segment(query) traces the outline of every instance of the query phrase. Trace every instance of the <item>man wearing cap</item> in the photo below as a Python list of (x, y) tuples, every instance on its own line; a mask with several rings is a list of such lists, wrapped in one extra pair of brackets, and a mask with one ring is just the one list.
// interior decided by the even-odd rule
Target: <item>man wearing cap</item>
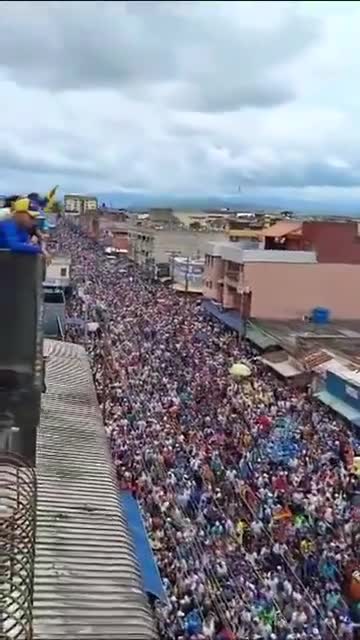
[(42, 249), (39, 244), (35, 244), (30, 242), (33, 231), (35, 219), (38, 215), (38, 211), (32, 211), (30, 205), (31, 204), (29, 198), (20, 198), (13, 204), (11, 217), (0, 220), (0, 249), (8, 249), (15, 252), (34, 254), (42, 253)]

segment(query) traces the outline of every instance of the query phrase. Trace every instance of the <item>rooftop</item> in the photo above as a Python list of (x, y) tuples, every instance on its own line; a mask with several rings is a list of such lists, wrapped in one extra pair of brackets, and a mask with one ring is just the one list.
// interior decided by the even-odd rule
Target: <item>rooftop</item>
[(70, 265), (71, 263), (71, 258), (68, 256), (56, 254), (53, 254), (51, 258), (51, 263), (54, 264), (62, 264)]
[(352, 320), (332, 321), (323, 325), (301, 320), (278, 321), (272, 320), (252, 320), (253, 324), (263, 332), (277, 341), (278, 343), (291, 351), (298, 349), (302, 350), (304, 353), (322, 349), (349, 362), (353, 362), (356, 366), (360, 357), (360, 320)]
[(273, 225), (263, 230), (263, 235), (266, 237), (272, 237), (274, 238), (279, 237), (283, 237), (287, 235), (297, 235), (301, 234), (302, 225), (302, 221), (290, 221), (285, 220), (277, 222)]
[(76, 193), (69, 193), (71, 194), (66, 194), (64, 195), (64, 199), (73, 197), (81, 199), (88, 199), (97, 200), (97, 197), (93, 195), (84, 194)]
[(244, 249), (231, 242), (208, 242), (207, 247), (207, 254), (240, 264), (252, 262), (291, 263), (289, 264), (313, 264), (317, 262), (316, 253), (312, 251), (291, 251), (275, 250), (253, 249)]
[(96, 398), (87, 357), (83, 347), (45, 339), (44, 352), (48, 356), (46, 378), (48, 390), (43, 399), (37, 455), (38, 496), (34, 602), (34, 640), (54, 640), (82, 638), (89, 640), (151, 640), (156, 637), (124, 516), (119, 507), (118, 494), (106, 438)]

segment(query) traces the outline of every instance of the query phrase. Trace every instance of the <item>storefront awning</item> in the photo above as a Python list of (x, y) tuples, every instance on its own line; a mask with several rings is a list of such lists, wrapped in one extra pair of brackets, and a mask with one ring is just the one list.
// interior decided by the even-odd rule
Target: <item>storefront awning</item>
[(130, 491), (122, 490), (120, 496), (121, 504), (126, 516), (130, 533), (132, 537), (143, 581), (145, 591), (149, 594), (166, 603), (166, 596), (157, 565), (145, 528), (140, 509), (137, 501)]
[(236, 331), (241, 332), (243, 327), (243, 323), (240, 315), (237, 311), (231, 310), (227, 311), (222, 309), (219, 305), (210, 300), (203, 300), (203, 306), (204, 310), (215, 318), (227, 327)]
[(357, 410), (341, 400), (332, 394), (325, 390), (323, 390), (313, 395), (324, 404), (356, 426), (360, 427), (360, 414)]

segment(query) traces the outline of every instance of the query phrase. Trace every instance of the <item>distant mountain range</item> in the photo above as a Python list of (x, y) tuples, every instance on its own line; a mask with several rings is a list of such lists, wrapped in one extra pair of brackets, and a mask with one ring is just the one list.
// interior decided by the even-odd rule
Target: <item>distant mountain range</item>
[(248, 210), (290, 210), (298, 214), (308, 215), (312, 213), (319, 215), (360, 216), (360, 204), (355, 201), (336, 201), (322, 202), (297, 199), (280, 196), (275, 197), (257, 196), (225, 195), (224, 196), (214, 195), (203, 196), (199, 195), (155, 194), (143, 194), (136, 192), (116, 192), (112, 193), (100, 193), (96, 194), (100, 203), (104, 203), (108, 206), (136, 209), (144, 209), (152, 207), (170, 207), (185, 210), (196, 210), (227, 207)]

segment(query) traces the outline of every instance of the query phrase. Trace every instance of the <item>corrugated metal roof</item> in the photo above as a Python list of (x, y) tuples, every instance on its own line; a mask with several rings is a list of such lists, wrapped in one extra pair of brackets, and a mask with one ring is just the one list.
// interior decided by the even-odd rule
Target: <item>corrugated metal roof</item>
[(267, 237), (280, 238), (287, 235), (294, 234), (298, 235), (301, 231), (302, 223), (298, 221), (294, 222), (290, 221), (280, 221), (275, 223), (275, 224), (264, 230), (264, 236)]
[(262, 331), (254, 325), (249, 323), (246, 328), (246, 338), (260, 348), (265, 350), (266, 349), (278, 345), (278, 342), (270, 335)]
[(289, 359), (282, 361), (275, 361), (267, 357), (262, 357), (261, 360), (268, 366), (285, 378), (289, 378), (294, 377), (299, 375), (303, 372), (295, 366)]
[(44, 350), (48, 356), (47, 365), (47, 393), (43, 398), (43, 404), (37, 454), (38, 498), (34, 610), (34, 640), (60, 640), (64, 638), (94, 640), (146, 640), (156, 638), (151, 614), (142, 588), (140, 574), (124, 516), (120, 511), (111, 460), (96, 398), (87, 357), (83, 348), (67, 343), (46, 340)]

